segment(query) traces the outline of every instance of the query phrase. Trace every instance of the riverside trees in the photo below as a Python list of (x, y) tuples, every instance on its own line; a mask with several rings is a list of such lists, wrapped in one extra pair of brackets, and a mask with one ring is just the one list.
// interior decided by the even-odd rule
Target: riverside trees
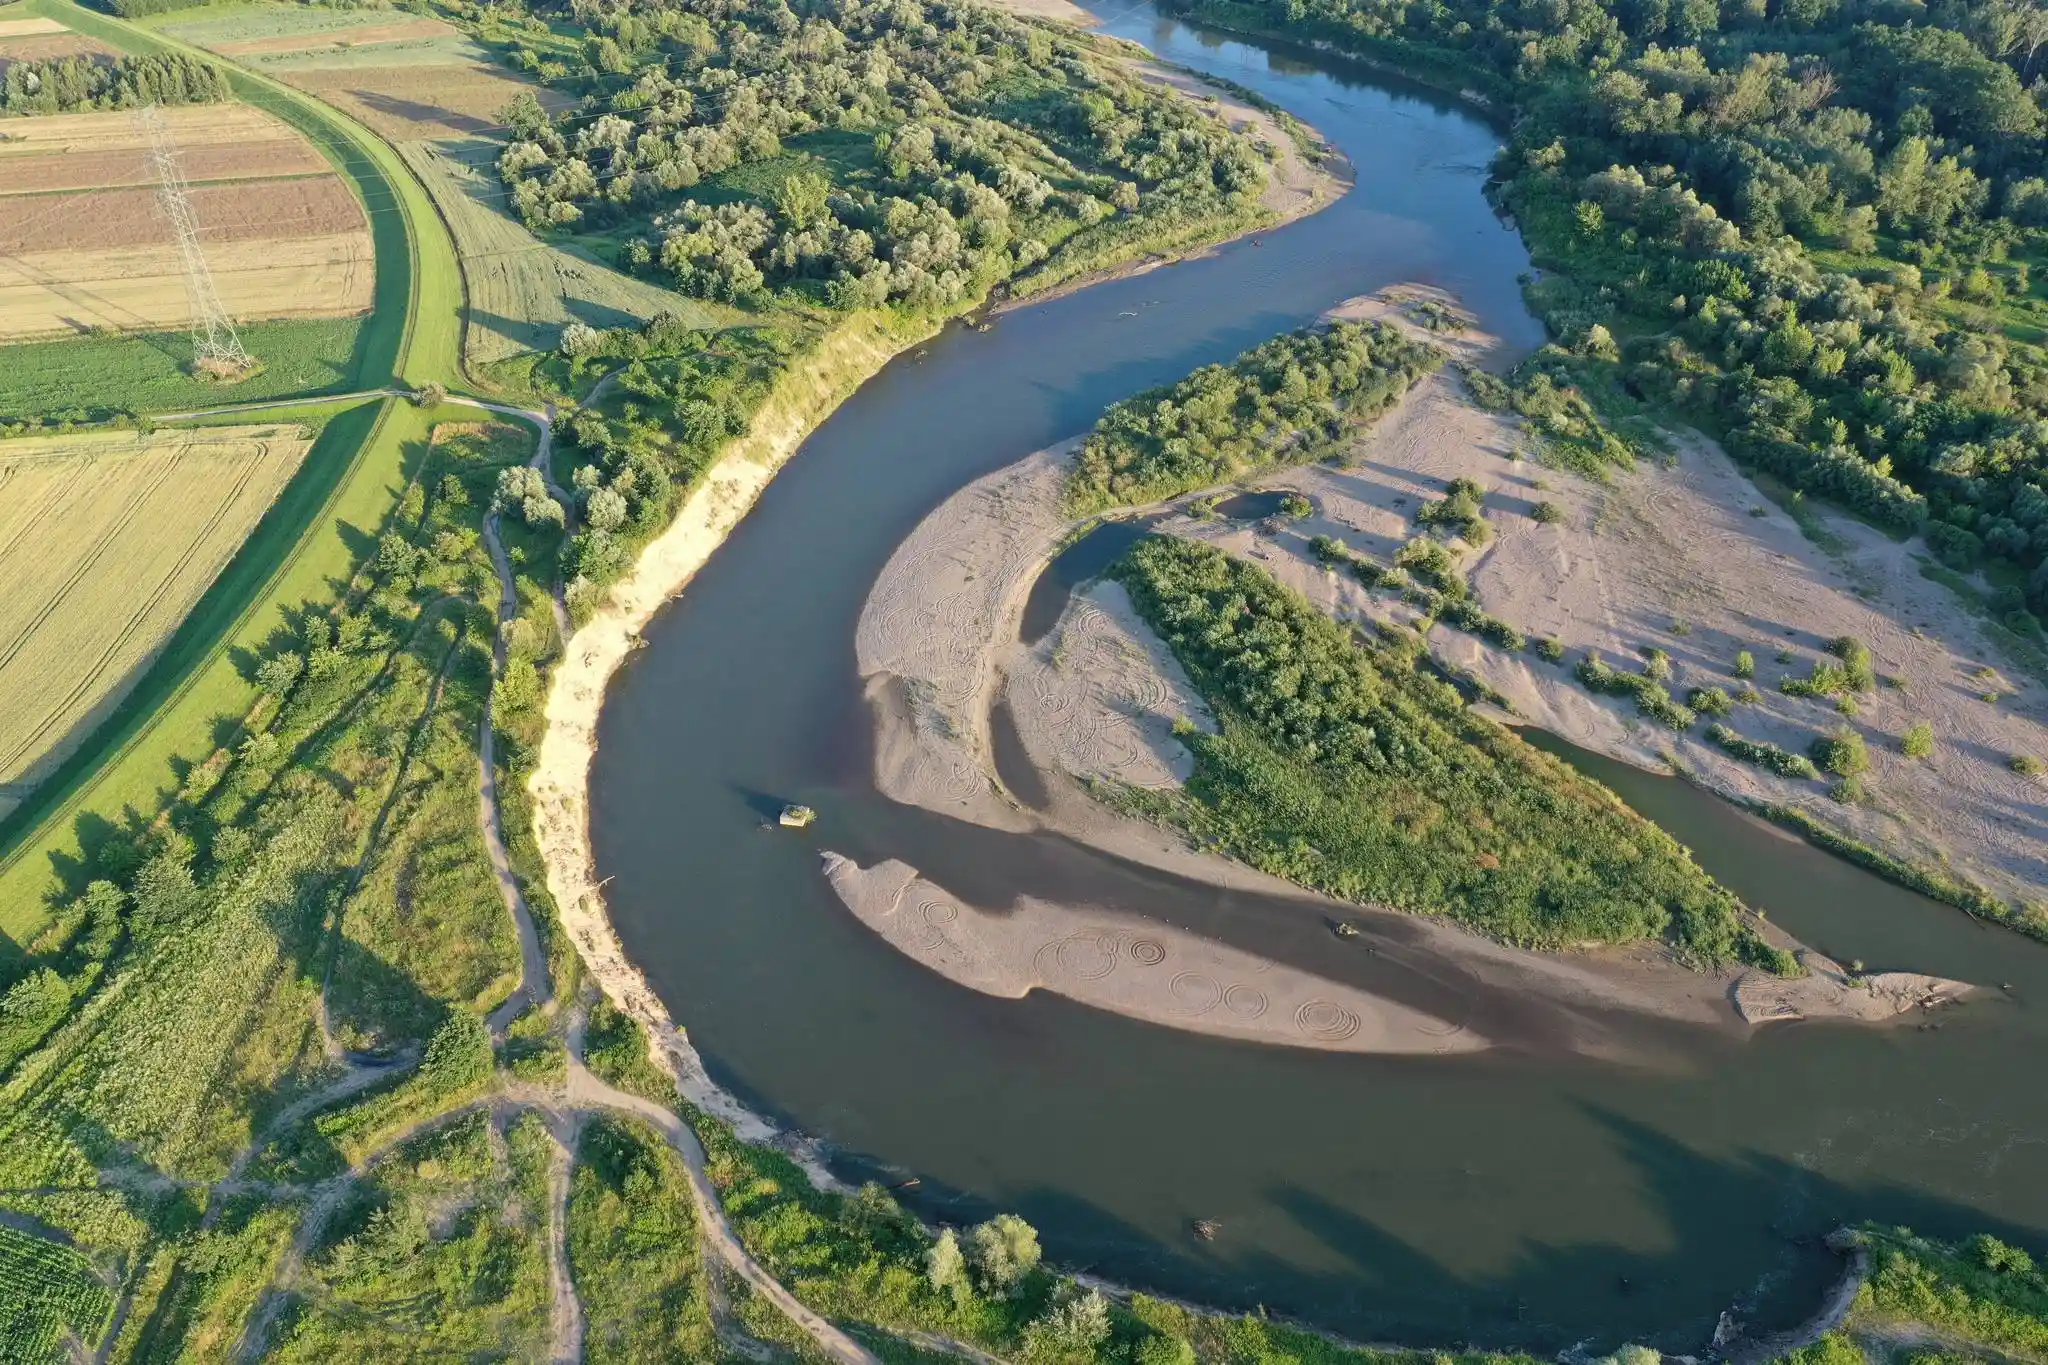
[(1254, 211), (1267, 171), (1255, 148), (1193, 102), (1146, 84), (1101, 50), (977, 6), (855, 0), (808, 10), (710, 0), (668, 0), (629, 7), (577, 4), (572, 11), (586, 32), (585, 112), (556, 122), (530, 96), (506, 114), (515, 134), (498, 163), (516, 209), (530, 226), (616, 232), (631, 264), (696, 297), (747, 304), (784, 290), (832, 307), (947, 308), (1020, 270), (1087, 269), (1108, 253)]
[(1303, 329), (1277, 337), (1224, 364), (1205, 366), (1175, 384), (1146, 391), (1112, 406), (1089, 435), (1067, 481), (1066, 501), (1076, 516), (1117, 506), (1150, 503), (1232, 480), (1267, 465), (1307, 462), (1322, 455), (1357, 426), (1382, 412), (1443, 360), (1442, 353), (1383, 323), (1339, 322), (1327, 329)]
[(1484, 0), (1416, 6), (1376, 0), (1182, 0), (1213, 21), (1298, 34), (1435, 70), (1513, 105), (1520, 117), (1498, 165), (1502, 195), (1552, 276), (1531, 292), (1554, 334), (1596, 385), (1675, 407), (1723, 435), (1740, 458), (1896, 530), (1924, 530), (1934, 551), (1957, 568), (1990, 562), (2023, 579), (2034, 612), (2048, 611), (2048, 366), (2038, 274), (2048, 259), (2048, 116), (2043, 113), (2039, 23), (2009, 0), (1967, 0), (1932, 8), (1848, 7), (1826, 0), (1766, 4), (1710, 0), (1573, 0), (1537, 9)]

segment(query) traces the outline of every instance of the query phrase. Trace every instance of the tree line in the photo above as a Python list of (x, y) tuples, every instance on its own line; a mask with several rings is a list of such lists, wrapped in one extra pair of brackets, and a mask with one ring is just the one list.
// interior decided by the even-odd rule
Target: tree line
[(180, 53), (138, 56), (122, 55), (110, 61), (79, 56), (9, 63), (0, 79), (0, 115), (24, 115), (222, 102), (232, 97), (225, 71), (210, 60)]
[(1302, 329), (1273, 339), (1224, 364), (1207, 365), (1174, 384), (1146, 391), (1111, 406), (1088, 436), (1066, 482), (1065, 499), (1075, 516), (1119, 506), (1148, 504), (1239, 478), (1260, 468), (1317, 459), (1362, 423), (1376, 417), (1443, 361), (1442, 353), (1385, 323), (1340, 321), (1330, 327)]
[(1542, 6), (1475, 0), (1416, 6), (1389, 0), (1178, 0), (1214, 22), (1313, 38), (1434, 73), (1512, 107), (1516, 131), (1497, 163), (1497, 192), (1552, 275), (1531, 292), (1554, 335), (1592, 370), (1723, 435), (1737, 456), (1893, 529), (1923, 530), (1951, 565), (2004, 564), (2025, 580), (2024, 602), (2048, 612), (2048, 364), (2037, 312), (2007, 306), (2031, 296), (2048, 237), (2048, 127), (2043, 82), (2048, 16), (2015, 0), (1846, 5), (1837, 0), (1558, 0)]

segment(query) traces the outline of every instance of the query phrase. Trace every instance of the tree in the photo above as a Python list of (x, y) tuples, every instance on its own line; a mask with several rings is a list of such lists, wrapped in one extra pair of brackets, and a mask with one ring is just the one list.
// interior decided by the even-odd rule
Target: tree
[(778, 214), (789, 226), (800, 231), (827, 216), (827, 198), (831, 185), (822, 175), (812, 172), (800, 172), (786, 177), (775, 191), (774, 202)]
[(430, 381), (419, 386), (412, 394), (412, 401), (418, 406), (425, 408), (437, 406), (446, 401), (447, 391), (444, 385), (437, 381)]
[(993, 1296), (1006, 1297), (1013, 1293), (1038, 1264), (1042, 1255), (1035, 1229), (1017, 1215), (1004, 1213), (976, 1226), (970, 1233), (966, 1256), (979, 1287)]
[(944, 1230), (926, 1252), (926, 1278), (933, 1291), (949, 1295), (957, 1305), (966, 1297), (970, 1290), (966, 1262), (954, 1231), (950, 1228)]

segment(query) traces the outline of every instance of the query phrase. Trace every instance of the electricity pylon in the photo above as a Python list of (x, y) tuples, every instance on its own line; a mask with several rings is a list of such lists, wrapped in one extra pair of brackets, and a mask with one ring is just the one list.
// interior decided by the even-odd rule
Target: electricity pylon
[(194, 349), (194, 368), (221, 379), (239, 378), (254, 366), (219, 298), (199, 240), (198, 224), (170, 128), (156, 105), (145, 105), (136, 112), (136, 123), (148, 138), (149, 156), (157, 178), (157, 208), (170, 224), (180, 252), (191, 318), (190, 323)]

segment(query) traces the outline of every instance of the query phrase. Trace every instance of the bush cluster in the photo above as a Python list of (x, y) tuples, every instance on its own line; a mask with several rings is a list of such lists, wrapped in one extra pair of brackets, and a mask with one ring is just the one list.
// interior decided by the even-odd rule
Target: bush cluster
[(1378, 415), (1441, 362), (1441, 354), (1382, 323), (1339, 322), (1327, 328), (1297, 330), (1262, 344), (1227, 364), (1204, 366), (1175, 384), (1143, 392), (1112, 406), (1091, 431), (1069, 476), (1065, 494), (1068, 511), (1077, 516), (1121, 506), (1144, 505), (1230, 481), (1258, 469), (1319, 459), (1360, 424)]
[(1682, 848), (1595, 783), (1467, 710), (1456, 690), (1432, 674), (1415, 650), (1387, 643), (1368, 646), (1257, 568), (1206, 545), (1155, 536), (1141, 542), (1110, 570), (1175, 654), (1222, 724), (1219, 735), (1187, 735), (1198, 765), (1185, 800), (1161, 811), (1248, 862), (1331, 894), (1455, 918), (1506, 941), (1534, 946), (1665, 936), (1700, 960), (1735, 958), (1748, 938), (1735, 899), (1694, 866)]

